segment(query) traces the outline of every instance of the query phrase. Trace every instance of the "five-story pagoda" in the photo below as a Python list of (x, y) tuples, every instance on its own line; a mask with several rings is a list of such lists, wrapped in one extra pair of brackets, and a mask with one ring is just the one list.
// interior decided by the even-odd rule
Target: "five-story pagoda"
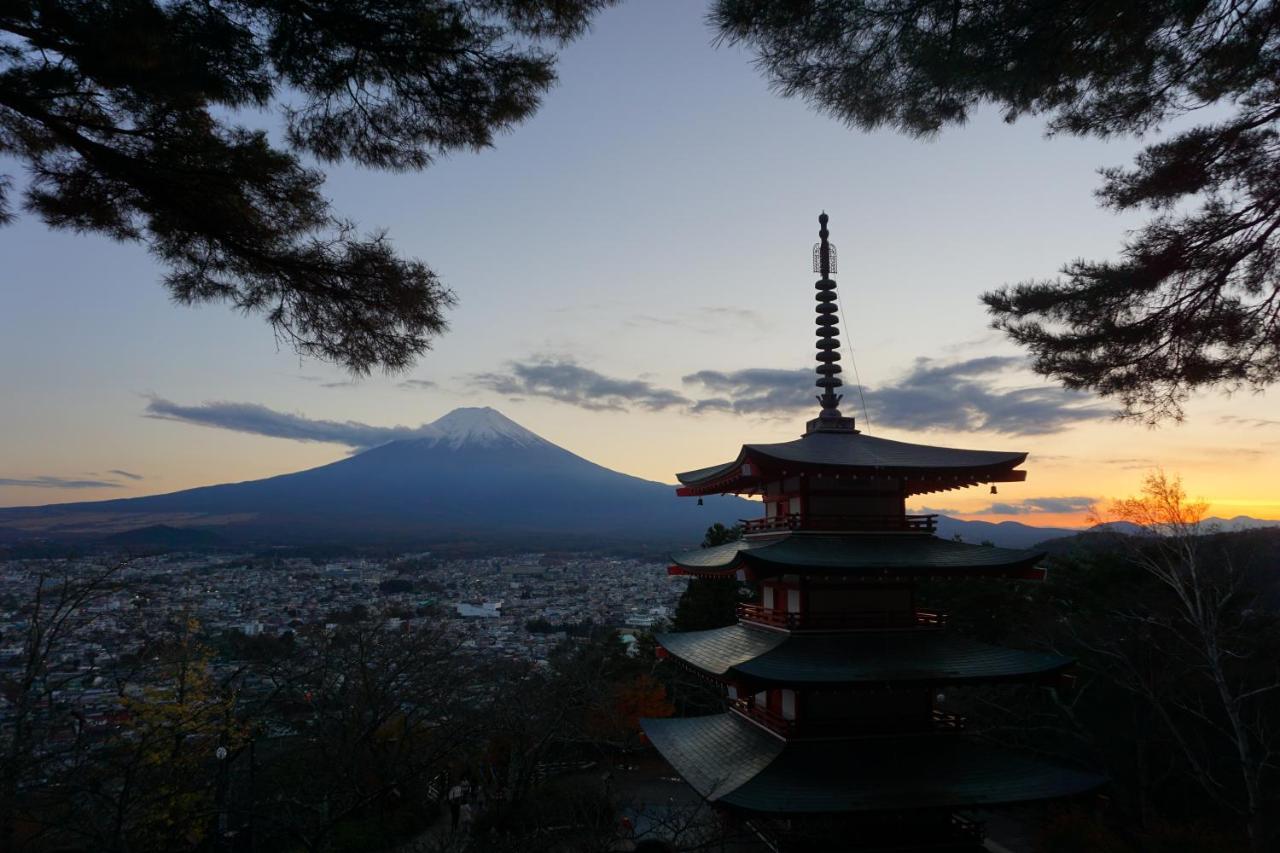
[(935, 535), (935, 515), (906, 515), (906, 500), (914, 495), (1025, 479), (1025, 453), (965, 450), (897, 442), (865, 435), (839, 411), (840, 361), (835, 285), (835, 256), (823, 213), (814, 258), (817, 296), (817, 363), (820, 411), (797, 441), (745, 445), (733, 461), (678, 475), (682, 497), (730, 493), (760, 496), (765, 516), (746, 522), (742, 540), (672, 556), (674, 573), (752, 581), (761, 592), (758, 602), (740, 606), (738, 624), (714, 630), (658, 635), (658, 644), (680, 664), (726, 685), (729, 711), (704, 717), (643, 720), (644, 731), (663, 756), (704, 799), (746, 821), (781, 850), (980, 850), (981, 829), (961, 815), (980, 810), (1080, 795), (1099, 787), (1103, 778), (965, 736), (963, 719), (942, 707), (948, 687), (1009, 682), (1054, 683), (1072, 662), (1064, 657), (985, 645), (946, 630), (946, 616), (916, 608), (915, 583), (923, 578), (1043, 578), (1036, 564), (1043, 554), (942, 540)]

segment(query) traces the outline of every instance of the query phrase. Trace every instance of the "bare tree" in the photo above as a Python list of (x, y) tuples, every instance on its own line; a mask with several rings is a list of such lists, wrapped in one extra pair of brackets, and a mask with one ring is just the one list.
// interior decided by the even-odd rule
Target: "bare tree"
[(435, 631), (395, 632), (369, 622), (328, 634), (318, 633), (302, 638), (298, 653), (271, 671), (272, 692), (251, 715), (274, 728), (276, 745), (263, 765), (263, 774), (272, 779), (271, 792), (250, 805), (257, 824), (313, 852), (329, 848), (340, 825), (371, 815), (392, 811), (407, 803), (422, 800), (427, 782), (474, 742), (483, 720), (470, 711), (474, 702), (475, 670), (454, 644)]
[(1276, 778), (1280, 725), (1280, 664), (1273, 655), (1278, 619), (1262, 600), (1263, 587), (1204, 526), (1206, 504), (1188, 500), (1180, 479), (1158, 472), (1147, 477), (1141, 495), (1114, 503), (1112, 517), (1136, 526), (1141, 534), (1129, 538), (1128, 559), (1166, 593), (1161, 600), (1116, 602), (1113, 613), (1119, 634), (1075, 639), (1109, 664), (1108, 671), (1120, 687), (1141, 698), (1170, 738), (1200, 788), (1225, 811), (1239, 816), (1253, 851), (1270, 849), (1269, 804)]
[(33, 576), (33, 590), (30, 605), (25, 609), (26, 627), (17, 674), (0, 673), (0, 693), (8, 704), (0, 733), (0, 852), (9, 853), (17, 849), (16, 829), (19, 817), (34, 817), (24, 813), (23, 802), (36, 782), (83, 744), (84, 722), (74, 708), (58, 708), (53, 697), (73, 681), (93, 679), (95, 667), (91, 662), (88, 669), (57, 667), (72, 638), (80, 636), (101, 616), (90, 607), (123, 589), (120, 576), (128, 561), (121, 561), (77, 572), (71, 564), (62, 561), (38, 565)]

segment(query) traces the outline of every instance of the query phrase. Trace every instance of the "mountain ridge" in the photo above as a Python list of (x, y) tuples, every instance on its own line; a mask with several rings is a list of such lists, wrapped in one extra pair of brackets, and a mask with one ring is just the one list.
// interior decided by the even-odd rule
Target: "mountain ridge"
[[(715, 521), (727, 524), (760, 515), (759, 503), (731, 496), (704, 498), (705, 507), (675, 497), (675, 487), (614, 471), (561, 448), (490, 407), (464, 407), (451, 411), (409, 437), (388, 442), (325, 465), (269, 477), (131, 498), (0, 509), (0, 542), (36, 539), (130, 542), (149, 529), (153, 538), (181, 540), (174, 530), (205, 530), (221, 541), (287, 542), (374, 541), (405, 544), (461, 538), (496, 539), (554, 547), (564, 541), (587, 547), (595, 541), (689, 548)], [(1046, 542), (1091, 532), (1134, 532), (1115, 522), (1088, 528), (1038, 527), (1015, 521), (991, 522), (942, 516), (938, 518), (937, 536), (1013, 548), (1032, 548)], [(1231, 531), (1280, 526), (1280, 522), (1238, 517), (1205, 519), (1205, 527)]]
[(0, 510), (2, 538), (55, 537), (100, 538), (142, 527), (208, 527), (231, 539), (311, 541), (330, 539), (380, 539), (415, 541), (464, 536), (535, 537), (544, 542), (560, 534), (574, 539), (687, 544), (714, 522), (728, 523), (758, 514), (758, 504), (733, 497), (706, 499), (704, 508), (676, 498), (673, 487), (608, 469), (544, 439), (491, 408), (456, 409), (423, 429), (422, 435), (391, 441), (326, 465), (256, 480), (210, 485), (157, 495)]

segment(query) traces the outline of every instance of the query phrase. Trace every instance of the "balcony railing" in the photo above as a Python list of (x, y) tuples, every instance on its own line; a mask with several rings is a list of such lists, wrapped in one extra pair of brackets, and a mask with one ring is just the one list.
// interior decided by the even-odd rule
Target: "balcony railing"
[(738, 604), (737, 615), (740, 620), (765, 626), (795, 631), (877, 630), (896, 629), (939, 629), (945, 627), (947, 616), (934, 611), (918, 610), (907, 612), (862, 611), (791, 613), (754, 604)]
[(938, 515), (822, 515), (791, 513), (762, 518), (740, 520), (745, 533), (773, 532), (787, 530), (799, 530), (833, 532), (935, 532)]
[(731, 710), (785, 737), (837, 738), (892, 734), (943, 734), (963, 731), (967, 721), (962, 715), (933, 710), (927, 721), (916, 718), (898, 716), (870, 719), (853, 716), (846, 718), (789, 719), (763, 706), (757, 706), (751, 697), (729, 700)]

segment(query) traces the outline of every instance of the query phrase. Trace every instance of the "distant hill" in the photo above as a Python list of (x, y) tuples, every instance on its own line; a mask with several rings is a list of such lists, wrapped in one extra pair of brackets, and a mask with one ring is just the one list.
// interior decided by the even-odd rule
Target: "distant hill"
[(152, 525), (105, 536), (103, 544), (120, 549), (146, 551), (199, 550), (218, 546), (224, 544), (224, 538), (213, 530), (195, 527), (189, 528), (174, 527), (167, 525)]
[(1213, 529), (1219, 532), (1239, 532), (1251, 530), (1280, 527), (1280, 521), (1253, 518), (1248, 516), (1239, 515), (1229, 519), (1217, 517), (1206, 518), (1202, 523), (1205, 527)]
[(489, 408), (461, 408), (432, 423), (425, 437), (395, 441), (318, 468), (253, 481), (196, 488), (164, 495), (16, 509), (0, 509), (0, 542), (20, 538), (108, 540), (119, 544), (121, 535), (170, 538), (175, 530), (215, 531), (225, 542), (372, 542), (388, 544), (480, 539), (506, 542), (527, 540), (531, 548), (580, 547), (607, 542), (648, 543), (658, 547), (697, 544), (708, 525), (759, 515), (759, 504), (734, 497), (705, 498), (705, 506), (675, 497), (674, 487), (612, 471), (557, 446)]
[(962, 541), (973, 544), (987, 542), (1000, 547), (1025, 549), (1051, 539), (1077, 535), (1080, 530), (1063, 528), (1043, 528), (1010, 521), (996, 523), (976, 520), (962, 520), (940, 515), (937, 524), (937, 535), (948, 540), (960, 536)]
[[(1080, 537), (1098, 537), (1104, 535), (1135, 535), (1142, 532), (1142, 527), (1128, 522), (1108, 522), (1085, 529), (1039, 527), (1008, 521), (998, 523), (961, 520), (941, 515), (938, 520), (938, 535), (944, 538), (952, 538), (958, 534), (965, 542), (974, 543), (989, 542), (997, 546), (1015, 548), (1029, 548)], [(1280, 521), (1259, 519), (1246, 516), (1237, 516), (1231, 519), (1213, 517), (1205, 519), (1201, 525), (1205, 534), (1222, 533), (1236, 533), (1254, 530), (1280, 529)], [(1097, 539), (1087, 539), (1096, 545)]]

